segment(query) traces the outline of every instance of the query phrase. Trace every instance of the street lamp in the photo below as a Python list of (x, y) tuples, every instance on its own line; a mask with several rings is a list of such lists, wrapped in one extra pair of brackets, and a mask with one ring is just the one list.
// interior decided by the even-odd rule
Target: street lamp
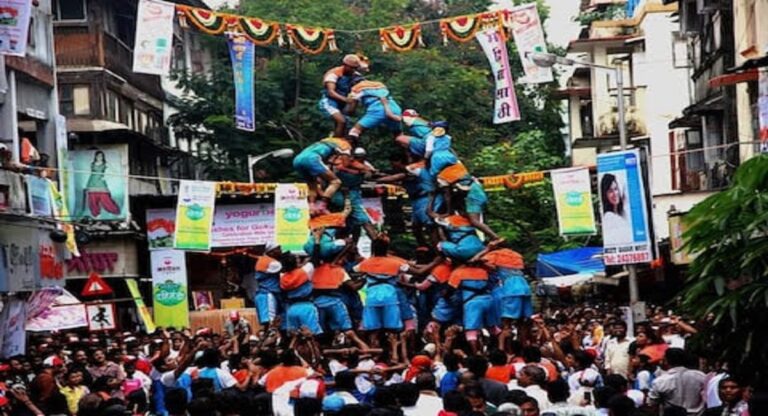
[(614, 74), (616, 80), (617, 94), (618, 125), (620, 145), (622, 150), (626, 150), (627, 144), (626, 115), (624, 104), (623, 67), (617, 66), (604, 65), (591, 62), (587, 62), (559, 56), (551, 53), (535, 52), (528, 52), (525, 56), (538, 66), (548, 68), (557, 64), (569, 66), (583, 66), (610, 71)]
[(289, 148), (283, 148), (255, 156), (249, 155), (248, 157), (248, 161), (249, 179), (250, 183), (254, 183), (254, 175), (253, 168), (255, 164), (262, 160), (270, 157), (281, 158), (288, 158), (294, 156), (294, 151)]
[[(620, 146), (621, 150), (626, 150), (627, 146), (626, 112), (625, 113), (623, 82), (623, 72), (622, 67), (605, 65), (562, 57), (551, 53), (535, 52), (527, 52), (525, 56), (538, 66), (547, 68), (557, 64), (571, 66), (584, 66), (613, 72), (616, 80), (617, 94), (618, 125)], [(638, 287), (636, 266), (633, 264), (628, 265), (629, 279), (629, 288), (630, 304), (635, 304), (639, 299), (639, 291)]]

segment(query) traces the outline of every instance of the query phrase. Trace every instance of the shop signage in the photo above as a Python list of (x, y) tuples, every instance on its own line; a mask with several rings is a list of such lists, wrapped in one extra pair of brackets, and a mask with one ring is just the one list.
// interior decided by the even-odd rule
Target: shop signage
[(67, 273), (74, 273), (86, 274), (92, 272), (96, 272), (100, 273), (109, 272), (111, 273), (115, 271), (115, 265), (118, 261), (120, 255), (116, 252), (102, 252), (90, 253), (85, 248), (81, 248), (80, 251), (81, 256), (67, 260)]

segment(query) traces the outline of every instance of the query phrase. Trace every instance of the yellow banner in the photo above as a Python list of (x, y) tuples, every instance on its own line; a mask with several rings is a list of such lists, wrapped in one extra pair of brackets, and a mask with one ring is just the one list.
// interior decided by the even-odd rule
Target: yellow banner
[(157, 329), (154, 323), (147, 307), (144, 303), (139, 290), (137, 282), (135, 279), (126, 279), (126, 283), (132, 298), (134, 299), (137, 309), (139, 315), (141, 319), (145, 326), (147, 333), (152, 333)]
[(308, 223), (309, 219), (309, 207), (305, 196), (300, 187), (294, 184), (278, 184), (275, 190), (275, 242), (281, 246), (284, 251), (301, 252), (306, 241), (309, 233)]

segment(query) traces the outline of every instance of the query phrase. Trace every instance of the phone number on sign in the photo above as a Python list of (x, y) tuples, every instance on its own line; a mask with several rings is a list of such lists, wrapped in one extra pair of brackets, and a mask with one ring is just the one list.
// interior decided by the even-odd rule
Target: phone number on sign
[(642, 251), (640, 252), (635, 252), (616, 254), (605, 254), (604, 257), (605, 264), (610, 265), (615, 265), (630, 264), (648, 262), (652, 261), (650, 252), (646, 251)]

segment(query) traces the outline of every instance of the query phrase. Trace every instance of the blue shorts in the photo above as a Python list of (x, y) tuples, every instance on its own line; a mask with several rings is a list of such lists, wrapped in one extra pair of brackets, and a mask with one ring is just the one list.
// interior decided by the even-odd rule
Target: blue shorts
[(331, 171), (325, 164), (321, 155), (309, 152), (311, 153), (301, 153), (294, 158), (293, 165), (294, 170), (306, 180), (310, 181), (314, 181), (317, 177)]
[(269, 292), (257, 292), (254, 297), (254, 303), (256, 308), (257, 316), (259, 323), (264, 327), (274, 320), (278, 313), (278, 302), (274, 294)]
[(411, 136), (408, 143), (408, 148), (409, 152), (420, 157), (424, 157), (426, 150), (426, 139)]
[(402, 330), (403, 324), (400, 312), (400, 308), (395, 305), (367, 306), (367, 305), (363, 307), (362, 329), (367, 331), (384, 329), (393, 330)]
[(477, 330), (494, 326), (498, 324), (497, 313), (494, 309), (494, 302), (489, 294), (483, 294), (475, 297), (464, 303), (463, 308), (463, 321), (465, 330)]
[(438, 244), (438, 249), (447, 256), (460, 262), (465, 262), (469, 260), (481, 251), (483, 250), (484, 246), (482, 242), (478, 238), (465, 238), (458, 243), (454, 243), (449, 241), (443, 241)]
[(501, 318), (510, 319), (517, 319), (529, 317), (533, 315), (533, 307), (531, 297), (530, 295), (526, 296), (513, 296), (503, 297), (499, 299), (500, 307), (499, 309)]
[(306, 301), (294, 303), (288, 307), (286, 315), (286, 331), (298, 331), (304, 326), (310, 329), (313, 334), (322, 334), (323, 331), (320, 325), (318, 310), (313, 303)]
[(321, 326), (331, 331), (346, 331), (352, 329), (352, 322), (347, 309), (341, 299), (342, 298), (334, 298), (327, 296), (322, 296), (315, 300), (316, 306), (318, 310)]
[(461, 302), (458, 291), (449, 296), (450, 297), (440, 296), (432, 312), (432, 319), (441, 324), (449, 324), (457, 322), (459, 320), (461, 312), (460, 306)]
[(403, 321), (406, 321), (414, 318), (415, 314), (411, 303), (404, 289), (400, 286), (396, 286), (396, 290), (398, 299), (398, 304), (400, 311), (400, 316)]
[(337, 113), (341, 113), (340, 105), (338, 102), (324, 95), (318, 102), (318, 107), (321, 113), (326, 117), (330, 118)]
[(465, 199), (466, 211), (469, 214), (482, 214), (488, 201), (488, 198), (482, 187), (483, 186), (476, 182), (471, 185)]
[[(358, 121), (359, 125), (366, 129), (372, 129), (379, 126), (386, 126), (390, 131), (397, 132), (401, 131), (401, 123), (388, 118), (385, 113), (383, 105), (379, 102), (376, 102), (367, 107), (365, 114)], [(394, 100), (390, 99), (389, 104), (392, 113), (399, 116), (402, 114), (402, 110)]]

